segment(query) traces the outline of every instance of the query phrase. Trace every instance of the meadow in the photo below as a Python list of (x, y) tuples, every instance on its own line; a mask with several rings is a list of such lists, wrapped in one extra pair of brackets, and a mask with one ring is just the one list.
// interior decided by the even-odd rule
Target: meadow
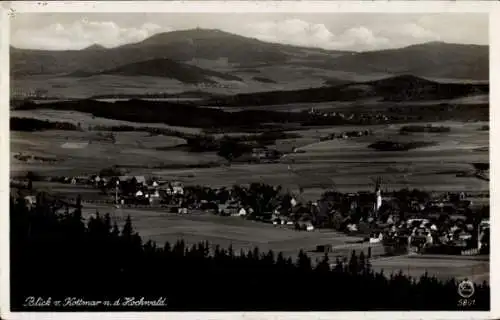
[[(317, 68), (306, 68), (298, 66), (284, 66), (265, 66), (241, 69), (236, 67), (218, 68), (219, 71), (232, 73), (242, 79), (242, 81), (218, 81), (222, 87), (202, 86), (184, 83), (172, 78), (145, 76), (136, 76), (132, 77), (117, 75), (95, 75), (87, 77), (79, 77), (60, 75), (37, 75), (26, 77), (17, 77), (11, 80), (12, 88), (17, 92), (28, 92), (34, 89), (47, 90), (47, 95), (51, 97), (62, 97), (79, 99), (102, 94), (123, 94), (166, 93), (175, 93), (200, 89), (206, 92), (221, 94), (231, 94), (280, 90), (294, 90), (322, 86), (327, 80), (346, 79), (350, 81), (366, 81), (386, 76), (386, 74), (376, 74), (360, 75), (355, 73), (329, 70)], [(255, 77), (267, 78), (273, 82), (256, 81)]]
[(387, 276), (400, 271), (413, 277), (419, 277), (426, 272), (439, 278), (445, 280), (451, 277), (466, 278), (479, 282), (489, 281), (489, 259), (485, 257), (421, 256), (406, 256), (384, 257), (384, 249), (380, 244), (356, 243), (362, 238), (348, 236), (332, 230), (318, 230), (311, 232), (297, 231), (290, 228), (272, 225), (243, 219), (239, 217), (223, 217), (197, 213), (181, 216), (154, 209), (149, 210), (128, 208), (112, 208), (95, 205), (85, 205), (83, 213), (87, 215), (94, 214), (97, 209), (100, 213), (109, 212), (114, 219), (123, 222), (127, 215), (131, 215), (134, 228), (146, 239), (155, 241), (161, 245), (167, 241), (171, 243), (183, 238), (187, 244), (192, 245), (202, 241), (208, 241), (212, 247), (218, 245), (224, 248), (231, 245), (237, 254), (241, 251), (245, 252), (257, 247), (262, 253), (272, 249), (275, 253), (282, 252), (287, 257), (295, 259), (301, 249), (309, 255), (314, 264), (324, 258), (324, 253), (315, 252), (316, 246), (328, 244), (332, 246), (332, 251), (329, 255), (331, 263), (335, 263), (336, 257), (342, 258), (350, 255), (353, 249), (359, 254), (362, 250), (366, 256), (370, 246), (372, 257), (371, 262), (374, 269), (378, 271), (383, 270)]
[[(47, 109), (37, 109), (33, 110), (10, 110), (10, 117), (29, 118), (33, 118), (42, 120), (46, 120), (64, 122), (69, 122), (75, 124), (80, 123), (83, 128), (88, 128), (88, 126), (122, 126), (143, 127), (147, 124), (142, 123), (119, 120), (98, 117), (94, 117), (92, 114), (74, 111)], [(200, 133), (202, 129), (187, 127), (171, 126), (161, 123), (148, 123), (147, 126), (153, 128), (170, 129), (187, 133)]]
[(388, 274), (402, 272), (413, 277), (419, 277), (426, 272), (430, 275), (434, 275), (439, 279), (445, 280), (449, 278), (465, 279), (466, 278), (477, 283), (490, 282), (489, 263), (489, 257), (438, 256), (422, 255), (424, 256), (400, 256), (375, 259), (371, 263), (376, 270), (383, 270)]
[[(277, 163), (235, 163), (230, 166), (224, 166), (225, 161), (213, 152), (195, 153), (179, 150), (158, 150), (183, 143), (184, 139), (141, 132), (113, 132), (114, 142), (109, 137), (110, 132), (92, 131), (67, 131), (11, 132), (11, 173), (21, 175), (31, 170), (42, 175), (69, 175), (92, 174), (112, 165), (127, 166), (129, 174), (158, 176), (168, 180), (177, 180), (189, 185), (195, 184), (215, 187), (258, 182), (279, 185), (297, 194), (302, 187), (301, 200), (317, 200), (324, 191), (332, 188), (344, 192), (373, 191), (373, 178), (381, 176), (384, 191), (408, 187), (436, 191), (455, 191), (488, 192), (490, 182), (471, 177), (457, 177), (455, 173), (472, 170), (471, 162), (488, 162), (489, 132), (480, 130), (485, 123), (479, 122), (460, 123), (448, 121), (432, 125), (450, 127), (450, 133), (413, 133), (401, 136), (398, 129), (407, 124), (366, 126), (361, 128), (373, 131), (373, 136), (336, 140), (320, 141), (321, 137), (329, 134), (361, 129), (355, 126), (320, 127), (294, 131), (300, 138), (276, 141), (274, 147), (286, 152), (296, 147), (304, 153), (289, 153)], [(221, 217), (203, 214), (180, 216), (170, 214), (166, 210), (117, 208), (85, 204), (85, 214), (110, 212), (114, 218), (121, 221), (130, 214), (136, 228), (144, 237), (161, 243), (184, 238), (188, 244), (204, 240), (224, 247), (230, 244), (237, 250), (247, 250), (257, 246), (262, 250), (282, 251), (285, 255), (295, 258), (301, 248), (307, 251), (313, 260), (322, 258), (323, 254), (313, 252), (317, 245), (332, 244), (335, 250), (329, 257), (349, 255), (352, 250), (367, 252), (369, 244), (352, 243), (359, 239), (328, 230), (302, 232), (234, 217)], [(389, 273), (402, 271), (416, 277), (427, 271), (442, 278), (471, 276), (479, 282), (489, 277), (488, 262), (455, 258), (437, 259), (431, 258), (394, 257), (372, 259), (373, 268)], [(55, 117), (57, 121), (81, 122), (82, 128), (98, 125), (125, 125), (144, 126), (136, 123), (97, 118), (83, 113), (41, 110), (13, 111), (13, 116), (29, 116), (43, 119)], [(438, 145), (402, 152), (377, 151), (367, 148), (369, 144), (379, 140), (391, 140), (406, 141), (411, 139), (433, 141)], [(79, 194), (88, 199), (101, 198), (96, 190), (69, 185), (38, 183), (36, 188), (68, 196)], [(58, 159), (58, 163), (27, 163), (16, 160), (13, 156), (19, 152)], [(188, 168), (183, 165), (217, 163), (221, 165), (207, 168)], [(374, 256), (383, 255), (383, 247), (376, 245), (371, 249)], [(488, 204), (489, 198), (473, 200), (473, 205)], [(188, 132), (196, 132), (194, 128), (176, 128)], [(167, 167), (176, 164), (176, 169)], [(159, 127), (172, 127), (158, 124)]]
[[(347, 192), (372, 189), (371, 180), (379, 175), (383, 180), (383, 189), (418, 188), (436, 191), (489, 191), (489, 182), (472, 177), (457, 177), (456, 173), (472, 170), (471, 162), (489, 162), (489, 132), (478, 130), (486, 123), (480, 122), (465, 123), (446, 121), (432, 125), (450, 127), (450, 133), (412, 133), (408, 135), (400, 135), (399, 130), (404, 124), (393, 125), (321, 127), (292, 131), (301, 137), (293, 139), (277, 140), (273, 147), (284, 152), (290, 152), (294, 147), (304, 153), (287, 154), (277, 163), (235, 163), (228, 167), (222, 165), (226, 161), (212, 152), (194, 153), (183, 150), (167, 148), (186, 142), (182, 138), (138, 132), (113, 132), (114, 142), (109, 136), (110, 132), (90, 131), (77, 131), (11, 132), (11, 155), (22, 153), (55, 158), (61, 161), (54, 163), (25, 163), (12, 158), (11, 173), (21, 173), (29, 170), (50, 175), (73, 175), (95, 173), (104, 168), (114, 165), (126, 166), (132, 175), (154, 175), (191, 184), (222, 186), (260, 182), (283, 186), (292, 190), (304, 189), (303, 197), (314, 201), (325, 189), (332, 188)], [(11, 115), (46, 119), (58, 114), (57, 121), (67, 121), (80, 122), (84, 130), (89, 125), (118, 125), (122, 124), (138, 126), (143, 124), (99, 118), (82, 113), (41, 110), (13, 111)], [(404, 141), (434, 141), (437, 145), (406, 151), (379, 151), (368, 148), (369, 144), (381, 140)], [(329, 134), (361, 129), (373, 131), (373, 135), (365, 137), (320, 141), (321, 137)], [(159, 127), (171, 128), (189, 133), (197, 133), (196, 128), (181, 128), (158, 124)], [(188, 165), (220, 163), (220, 167), (192, 168)], [(235, 131), (232, 135), (241, 135)]]

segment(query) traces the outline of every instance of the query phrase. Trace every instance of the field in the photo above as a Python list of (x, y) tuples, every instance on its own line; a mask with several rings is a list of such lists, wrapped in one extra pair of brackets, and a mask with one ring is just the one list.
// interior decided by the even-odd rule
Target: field
[(213, 245), (219, 245), (224, 248), (231, 245), (236, 252), (250, 250), (257, 246), (261, 252), (272, 250), (276, 253), (283, 252), (284, 256), (295, 259), (300, 249), (304, 250), (312, 259), (314, 263), (323, 257), (323, 253), (314, 252), (316, 245), (329, 244), (333, 246), (333, 252), (329, 254), (330, 260), (334, 264), (336, 256), (342, 257), (350, 255), (352, 251), (368, 253), (368, 247), (372, 247), (373, 258), (371, 262), (376, 271), (384, 270), (385, 275), (401, 271), (414, 277), (418, 277), (427, 272), (442, 279), (447, 279), (451, 277), (466, 278), (479, 282), (489, 281), (489, 259), (484, 257), (416, 256), (381, 257), (384, 251), (380, 245), (360, 244), (354, 242), (360, 239), (353, 237), (349, 237), (335, 231), (324, 230), (311, 232), (303, 232), (247, 220), (237, 217), (222, 217), (195, 213), (188, 216), (181, 216), (173, 215), (164, 211), (154, 210), (120, 209), (95, 206), (85, 206), (84, 213), (93, 214), (97, 210), (102, 213), (109, 212), (116, 220), (123, 221), (127, 215), (131, 216), (135, 229), (146, 239), (155, 240), (160, 246), (166, 241), (173, 243), (182, 237), (188, 245), (201, 241), (207, 241)]
[[(272, 66), (254, 67), (250, 69), (244, 68), (223, 67), (217, 66), (218, 71), (227, 72), (239, 77), (243, 81), (218, 81), (222, 87), (206, 87), (183, 83), (175, 79), (149, 76), (137, 76), (131, 77), (116, 75), (95, 75), (88, 77), (56, 76), (52, 75), (48, 76), (40, 75), (14, 78), (11, 82), (13, 89), (17, 92), (28, 92), (34, 89), (47, 90), (47, 95), (51, 97), (80, 98), (87, 98), (91, 96), (107, 94), (123, 94), (166, 93), (176, 93), (195, 90), (202, 90), (206, 92), (220, 94), (230, 94), (282, 90), (294, 90), (323, 86), (326, 80), (345, 79), (349, 81), (366, 81), (380, 78), (388, 75), (383, 73), (376, 74), (360, 75), (355, 73), (329, 70), (317, 68), (306, 68), (298, 66), (283, 65), (281, 66)], [(257, 81), (253, 77), (261, 77), (274, 81), (270, 83)], [(213, 65), (207, 66), (200, 65), (212, 69)]]
[[(331, 112), (363, 112), (363, 110), (369, 107), (371, 112), (378, 110), (382, 111), (387, 109), (387, 102), (376, 97), (374, 98), (365, 98), (360, 101), (344, 101), (327, 102), (280, 104), (276, 105), (254, 106), (237, 107), (233, 106), (229, 107), (223, 107), (223, 111), (228, 111), (235, 112), (245, 110), (271, 110), (289, 112), (299, 112), (308, 111), (313, 107), (316, 111)], [(489, 101), (489, 95), (485, 94), (478, 94), (460, 98), (446, 100), (446, 103), (457, 105), (464, 105), (487, 104)], [(424, 101), (412, 101), (410, 105), (417, 106), (424, 106), (437, 105), (444, 102), (440, 100), (428, 100)], [(408, 105), (408, 102), (391, 102), (390, 105), (394, 107), (404, 107)]]
[[(229, 167), (219, 166), (208, 168), (181, 168), (186, 165), (216, 163), (223, 163), (223, 159), (213, 153), (195, 153), (179, 150), (162, 151), (158, 148), (173, 146), (183, 143), (183, 139), (166, 136), (152, 136), (144, 132), (114, 132), (115, 143), (108, 137), (109, 133), (92, 131), (77, 132), (49, 131), (33, 133), (25, 132), (11, 132), (11, 154), (22, 153), (56, 158), (61, 161), (55, 164), (41, 163), (25, 163), (12, 158), (11, 173), (21, 173), (30, 170), (52, 175), (97, 173), (102, 168), (114, 165), (123, 165), (129, 168), (131, 174), (142, 175), (154, 175), (182, 181), (188, 184), (196, 184), (218, 186), (259, 182), (282, 185), (295, 191), (301, 186), (304, 190), (304, 197), (314, 200), (327, 188), (335, 186), (338, 190), (348, 192), (371, 189), (371, 178), (381, 175), (384, 189), (397, 189), (407, 187), (439, 191), (489, 191), (489, 182), (472, 177), (456, 177), (456, 172), (472, 170), (472, 162), (489, 162), (489, 152), (483, 148), (489, 148), (489, 132), (478, 129), (486, 123), (477, 122), (471, 123), (444, 122), (432, 124), (451, 127), (450, 133), (413, 133), (408, 136), (399, 136), (399, 128), (404, 124), (355, 127), (343, 126), (292, 131), (302, 137), (295, 139), (277, 140), (275, 147), (282, 151), (291, 151), (295, 146), (304, 152), (285, 155), (279, 163), (265, 164), (234, 164)], [(435, 141), (438, 145), (407, 151), (379, 151), (368, 149), (368, 145), (379, 140), (406, 141)], [(328, 134), (358, 129), (373, 130), (373, 136), (320, 142), (320, 137)], [(124, 122), (92, 117), (81, 113), (68, 114), (57, 112), (60, 121), (71, 117), (82, 123), (82, 127), (98, 123), (109, 125)], [(29, 111), (31, 116), (44, 119), (53, 116), (51, 111)], [(188, 132), (194, 132), (194, 128), (183, 128)], [(13, 112), (13, 116), (21, 116), (20, 112)]]
[[(102, 214), (109, 213), (120, 226), (127, 216), (131, 216), (134, 227), (144, 238), (153, 240), (162, 245), (165, 241), (174, 242), (181, 238), (189, 244), (205, 241), (225, 247), (232, 245), (235, 250), (248, 250), (258, 246), (260, 250), (282, 251), (286, 256), (296, 258), (299, 250), (303, 249), (315, 258), (321, 258), (323, 254), (313, 252), (318, 244), (330, 244), (336, 247), (335, 255), (349, 255), (352, 249), (363, 250), (367, 253), (367, 244), (354, 243), (363, 238), (347, 236), (332, 230), (318, 230), (314, 232), (299, 232), (294, 230), (289, 226), (275, 226), (238, 217), (223, 217), (195, 211), (188, 215), (181, 216), (170, 213), (168, 209), (149, 208), (116, 208), (111, 205), (84, 203), (83, 213), (86, 218), (97, 211)], [(112, 199), (114, 195), (106, 196), (100, 195), (98, 190), (91, 187), (49, 182), (34, 182), (34, 189), (60, 195), (65, 197), (74, 198), (76, 194), (80, 194), (84, 200), (93, 200)], [(381, 255), (384, 251), (380, 247), (373, 250), (374, 255)]]
[[(114, 144), (108, 132), (89, 131), (77, 132), (64, 131), (24, 132), (11, 132), (11, 174), (24, 174), (29, 170), (45, 175), (69, 175), (92, 174), (112, 165), (123, 165), (129, 167), (129, 174), (160, 176), (168, 180), (178, 180), (188, 184), (208, 185), (213, 187), (260, 182), (278, 185), (297, 193), (300, 186), (304, 191), (301, 196), (303, 200), (316, 200), (326, 189), (333, 188), (345, 192), (354, 192), (373, 189), (372, 178), (382, 177), (383, 191), (407, 187), (438, 191), (458, 191), (485, 192), (489, 190), (489, 182), (473, 177), (456, 177), (456, 172), (473, 170), (471, 162), (489, 162), (488, 150), (481, 149), (489, 147), (489, 132), (478, 130), (486, 123), (476, 122), (463, 123), (453, 122), (433, 123), (450, 127), (450, 133), (413, 133), (407, 136), (398, 135), (400, 127), (407, 124), (355, 127), (344, 126), (309, 128), (293, 132), (300, 134), (301, 138), (276, 141), (276, 148), (287, 152), (296, 146), (302, 153), (287, 154), (279, 163), (265, 164), (238, 164), (191, 169), (185, 166), (191, 164), (224, 163), (215, 153), (193, 153), (177, 150), (161, 151), (157, 148), (179, 145), (184, 140), (167, 136), (153, 136), (144, 132), (114, 132)], [(107, 207), (98, 207), (85, 204), (85, 211), (88, 215), (98, 210), (102, 213), (109, 212), (120, 221), (130, 213), (136, 228), (144, 238), (157, 241), (160, 245), (167, 240), (173, 242), (182, 237), (189, 243), (205, 240), (225, 247), (231, 244), (237, 250), (259, 247), (262, 252), (271, 249), (295, 258), (301, 248), (307, 251), (314, 260), (321, 258), (323, 254), (311, 252), (317, 245), (331, 244), (335, 247), (332, 259), (337, 255), (349, 255), (353, 249), (367, 251), (369, 245), (352, 243), (355, 239), (333, 231), (301, 232), (234, 217), (221, 217), (198, 214), (183, 217), (170, 214), (164, 210), (118, 209)], [(416, 277), (427, 271), (440, 277), (472, 277), (476, 281), (486, 280), (489, 274), (488, 261), (460, 258), (393, 257), (373, 259), (372, 264), (377, 271), (383, 269), (387, 273), (402, 271)], [(27, 116), (62, 121), (81, 122), (84, 129), (89, 125), (144, 125), (93, 117), (85, 114), (42, 110), (21, 113), (16, 110), (11, 116)], [(413, 141), (436, 141), (436, 146), (400, 152), (377, 151), (367, 148), (369, 144), (381, 140)], [(73, 186), (43, 183), (34, 187), (69, 196), (79, 194), (88, 199), (101, 198), (95, 190)], [(329, 134), (362, 129), (373, 130), (373, 136), (319, 142), (321, 137)], [(58, 163), (27, 163), (16, 160), (13, 156), (19, 152), (58, 159)], [(473, 200), (474, 205), (488, 204), (489, 198)], [(383, 248), (375, 246), (372, 250), (373, 255), (383, 254)], [(174, 128), (196, 133), (196, 128)]]
[(223, 217), (200, 213), (195, 213), (185, 216), (181, 216), (169, 213), (165, 210), (154, 209), (148, 210), (129, 208), (113, 208), (94, 205), (85, 205), (86, 213), (94, 213), (96, 209), (103, 213), (108, 211), (121, 222), (127, 215), (131, 215), (134, 226), (144, 238), (155, 240), (162, 245), (165, 241), (174, 242), (181, 237), (191, 244), (204, 240), (226, 247), (232, 244), (235, 250), (248, 249), (258, 246), (260, 250), (269, 250), (282, 251), (286, 254), (295, 257), (300, 247), (306, 250), (314, 250), (317, 244), (328, 243), (335, 245), (340, 245), (351, 238), (333, 231), (309, 232), (302, 232), (253, 221), (245, 220), (239, 217)]
[[(287, 257), (296, 258), (300, 249), (304, 250), (312, 259), (314, 263), (323, 257), (323, 253), (315, 252), (316, 245), (332, 244), (333, 252), (329, 254), (332, 263), (336, 262), (334, 257), (342, 257), (349, 256), (353, 250), (367, 254), (370, 246), (372, 254), (371, 264), (376, 271), (384, 270), (386, 275), (401, 271), (414, 277), (418, 277), (426, 272), (444, 280), (451, 277), (466, 278), (478, 282), (489, 281), (489, 258), (485, 257), (433, 256), (407, 256), (383, 257), (384, 249), (379, 244), (357, 243), (361, 238), (348, 236), (332, 230), (317, 230), (313, 232), (296, 231), (287, 226), (276, 226), (253, 221), (245, 220), (239, 217), (223, 217), (197, 212), (187, 215), (181, 216), (169, 213), (167, 209), (153, 209), (115, 208), (111, 206), (84, 203), (84, 216), (88, 217), (98, 211), (102, 214), (110, 213), (113, 219), (121, 225), (126, 217), (130, 214), (135, 228), (145, 240), (153, 240), (162, 246), (166, 240), (173, 243), (179, 239), (184, 239), (189, 246), (200, 241), (207, 241), (211, 244), (223, 247), (232, 246), (237, 253), (241, 250), (246, 251), (258, 246), (261, 251), (273, 250), (275, 252), (282, 252)], [(65, 184), (40, 182), (35, 182), (34, 187), (39, 190), (43, 190), (69, 197), (79, 194), (86, 200), (104, 199), (96, 189)]]
[(75, 124), (80, 123), (83, 128), (87, 128), (89, 126), (123, 126), (142, 127), (146, 126), (154, 128), (170, 129), (187, 133), (197, 133), (201, 132), (201, 129), (195, 128), (171, 126), (160, 123), (150, 123), (146, 124), (126, 121), (95, 117), (90, 114), (74, 111), (70, 111), (47, 109), (37, 109), (33, 110), (10, 110), (10, 117), (29, 118), (33, 118), (41, 120), (46, 120), (64, 122), (69, 122)]
[(159, 151), (155, 148), (174, 146), (184, 142), (183, 139), (167, 136), (151, 136), (144, 132), (119, 132), (114, 134), (115, 142), (114, 144), (106, 133), (92, 132), (76, 132), (47, 131), (37, 133), (11, 132), (11, 153), (22, 153), (55, 158), (63, 161), (55, 165), (40, 163), (24, 163), (13, 159), (11, 165), (11, 172), (30, 170), (44, 172), (51, 175), (72, 175), (98, 173), (100, 169), (117, 164), (128, 166), (153, 166), (173, 164), (196, 164), (216, 161), (220, 158), (212, 153), (196, 154), (179, 151)]
[(466, 278), (477, 283), (481, 283), (484, 281), (489, 282), (489, 258), (485, 257), (438, 256), (427, 256), (403, 256), (374, 259), (372, 262), (373, 267), (377, 270), (383, 269), (386, 274), (396, 273), (400, 271), (413, 277), (419, 277), (426, 272), (430, 275), (434, 275), (439, 278), (445, 280), (451, 277), (462, 279)]

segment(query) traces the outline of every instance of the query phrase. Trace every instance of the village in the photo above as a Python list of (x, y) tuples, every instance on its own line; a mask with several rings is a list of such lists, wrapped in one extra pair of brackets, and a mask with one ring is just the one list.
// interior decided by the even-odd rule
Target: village
[[(239, 186), (215, 188), (199, 186), (186, 186), (178, 181), (168, 181), (153, 177), (117, 175), (102, 176), (95, 174), (86, 176), (51, 178), (51, 181), (72, 185), (80, 185), (99, 190), (99, 200), (82, 199), (83, 203), (97, 203), (116, 207), (154, 209), (165, 210), (168, 214), (185, 215), (198, 213), (241, 218), (272, 224), (276, 227), (308, 232), (324, 229), (332, 229), (352, 236), (361, 237), (364, 242), (371, 244), (383, 244), (386, 255), (415, 254), (434, 254), (468, 255), (489, 254), (489, 206), (476, 206), (471, 199), (479, 195), (463, 193), (428, 193), (418, 190), (383, 191), (381, 178), (376, 178), (373, 192), (343, 193), (331, 190), (324, 192), (321, 198), (316, 201), (307, 201), (301, 196), (302, 190), (295, 192), (276, 186), (254, 183), (247, 186)], [(36, 196), (29, 195), (24, 198), (30, 206), (36, 205)], [(318, 244), (317, 250), (327, 252), (331, 250), (330, 244)], [(63, 201), (68, 204), (76, 203), (74, 198), (66, 197)], [(24, 187), (30, 189), (31, 180)], [(19, 187), (23, 182), (17, 181)]]

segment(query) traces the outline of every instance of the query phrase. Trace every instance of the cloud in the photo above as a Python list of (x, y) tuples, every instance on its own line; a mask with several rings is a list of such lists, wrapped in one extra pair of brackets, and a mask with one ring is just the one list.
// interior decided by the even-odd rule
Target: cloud
[(79, 49), (95, 44), (111, 47), (133, 42), (138, 42), (159, 32), (194, 28), (200, 24), (205, 28), (215, 28), (264, 41), (335, 50), (349, 50), (360, 51), (396, 48), (429, 41), (462, 42), (463, 34), (470, 38), (484, 37), (484, 29), (480, 23), (477, 27), (465, 25), (462, 19), (456, 18), (451, 29), (449, 23), (445, 23), (442, 16), (422, 17), (418, 19), (399, 15), (389, 16), (376, 20), (363, 15), (363, 19), (353, 16), (332, 16), (331, 21), (319, 20), (316, 16), (300, 17), (289, 17), (283, 16), (273, 19), (268, 16), (263, 20), (248, 19), (243, 17), (224, 19), (207, 16), (206, 20), (199, 18), (182, 18), (169, 19), (170, 28), (160, 26), (165, 19), (148, 19), (148, 23), (132, 25), (137, 20), (131, 18), (124, 24), (109, 18), (105, 20), (89, 20), (85, 18), (71, 22), (48, 24), (44, 27), (25, 26), (13, 31), (11, 41), (14, 46), (22, 48), (57, 49)]
[(324, 45), (325, 42), (329, 42), (333, 35), (323, 24), (313, 24), (297, 19), (291, 19), (275, 22), (261, 22), (254, 24), (247, 25), (247, 30), (244, 30), (243, 32), (256, 38), (266, 41), (286, 42), (290, 44), (307, 45), (317, 46), (320, 45)]
[(299, 19), (288, 19), (286, 20), (270, 22), (261, 22), (247, 25), (246, 29), (241, 32), (247, 36), (251, 36), (264, 41), (269, 41), (304, 46), (325, 48), (329, 49), (350, 50), (376, 49), (388, 45), (389, 39), (374, 33), (368, 28), (361, 26), (350, 28), (338, 34), (334, 34), (323, 24), (310, 23)]
[(391, 39), (394, 46), (405, 46), (417, 43), (432, 41), (441, 41), (442, 37), (438, 34), (416, 23), (407, 23), (391, 28), (386, 27), (381, 33), (386, 35)]
[(94, 44), (98, 44), (107, 47), (113, 47), (129, 43), (141, 41), (150, 36), (158, 32), (170, 30), (149, 22), (137, 27), (126, 28), (118, 26), (115, 22), (107, 21), (90, 21), (84, 18), (68, 25), (57, 23), (52, 24), (44, 28), (34, 30), (32, 29), (19, 29), (11, 36), (11, 43), (15, 46), (21, 48), (58, 49), (81, 49)]
[(428, 30), (421, 26), (415, 23), (410, 23), (412, 24), (406, 24), (402, 26), (403, 27), (397, 29), (400, 33), (406, 36), (410, 36), (417, 39), (432, 40), (439, 40), (440, 36), (432, 31)]
[(348, 29), (340, 36), (336, 44), (337, 45), (342, 48), (348, 49), (361, 50), (379, 49), (390, 45), (390, 40), (382, 35), (376, 34), (371, 30), (363, 26)]

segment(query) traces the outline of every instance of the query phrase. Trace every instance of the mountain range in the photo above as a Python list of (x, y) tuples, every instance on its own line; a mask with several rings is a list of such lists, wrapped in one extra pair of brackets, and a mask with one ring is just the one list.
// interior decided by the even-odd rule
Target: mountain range
[(109, 49), (96, 45), (80, 50), (55, 51), (18, 49), (11, 47), (11, 69), (12, 75), (24, 75), (70, 73), (77, 71), (94, 72), (99, 72), (133, 63), (158, 59), (169, 59), (179, 62), (189, 62), (196, 59), (215, 60), (224, 59), (231, 64), (238, 64), (244, 66), (252, 66), (270, 63), (284, 63), (293, 58), (302, 59), (318, 59), (330, 56), (336, 56), (344, 53), (317, 49), (311, 49), (279, 44), (269, 43), (216, 30), (194, 29), (156, 34), (138, 43), (132, 43)]
[(413, 45), (404, 48), (383, 50), (345, 55), (320, 63), (312, 63), (312, 65), (324, 68), (361, 73), (380, 72), (394, 74), (410, 74), (423, 77), (480, 80), (487, 80), (489, 72), (489, 46), (452, 44), (440, 42), (429, 42), (421, 44)]
[[(242, 81), (240, 75), (251, 69), (253, 74), (268, 68), (277, 68), (298, 70), (305, 75), (324, 72), (350, 73), (358, 75), (373, 74), (399, 75), (410, 74), (420, 77), (487, 81), (489, 77), (489, 46), (454, 44), (435, 42), (413, 45), (405, 48), (365, 52), (338, 51), (270, 43), (217, 30), (203, 29), (193, 29), (156, 34), (140, 42), (128, 44), (113, 48), (107, 48), (97, 45), (80, 50), (53, 51), (20, 49), (11, 47), (10, 57), (11, 65), (11, 75), (16, 78), (33, 75), (70, 75), (119, 74), (128, 76), (145, 75), (160, 77), (169, 77), (188, 82), (211, 81), (210, 76), (227, 80)], [(264, 78), (268, 79), (270, 83), (282, 81), (265, 74)], [(187, 79), (179, 79), (178, 72), (188, 72)], [(320, 74), (326, 80), (330, 77)]]

